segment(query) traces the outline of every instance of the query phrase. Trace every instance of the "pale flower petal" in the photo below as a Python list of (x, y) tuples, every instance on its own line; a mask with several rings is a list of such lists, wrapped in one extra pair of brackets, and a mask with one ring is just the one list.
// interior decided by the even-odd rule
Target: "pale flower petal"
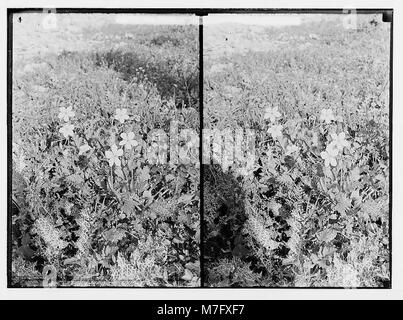
[(131, 146), (137, 146), (138, 144), (138, 143), (135, 139), (134, 141), (135, 134), (132, 132), (128, 132), (130, 133), (125, 133), (125, 135), (121, 137), (124, 139), (118, 144), (123, 145), (124, 145), (125, 148), (129, 150), (133, 147)]
[(326, 124), (330, 124), (332, 120), (335, 120), (332, 109), (323, 109), (321, 112), (320, 119), (326, 123)]
[(336, 143), (332, 142), (326, 147), (326, 149), (327, 153), (332, 156), (337, 156), (339, 151), (338, 145)]
[(79, 155), (81, 155), (85, 153), (90, 150), (91, 150), (91, 147), (87, 144), (85, 144), (79, 147)]
[(278, 138), (276, 137), (281, 137), (282, 135), (282, 130), (283, 126), (281, 125), (276, 125), (271, 127), (266, 131), (272, 135), (273, 139)]
[(348, 147), (349, 146), (349, 142), (345, 139), (346, 137), (345, 133), (343, 132), (341, 132), (341, 133), (337, 135), (337, 134), (332, 135), (332, 139), (333, 139), (332, 143), (336, 145), (339, 150), (342, 151), (344, 147)]
[(121, 109), (117, 108), (116, 111), (115, 117), (113, 117), (121, 123), (124, 123), (124, 121), (130, 118), (127, 114), (127, 109)]
[(275, 122), (276, 120), (276, 118), (281, 117), (281, 115), (278, 110), (278, 107), (270, 108), (272, 107), (267, 107), (265, 110), (264, 118), (270, 120), (270, 122)]
[(66, 124), (59, 129), (60, 134), (61, 132), (65, 138), (69, 138), (67, 137), (72, 136), (74, 135), (73, 129), (74, 131), (74, 126), (70, 124)]
[(115, 156), (122, 156), (123, 154), (123, 150), (122, 149), (118, 149), (115, 154)]
[(64, 107), (60, 107), (59, 110), (60, 111), (58, 117), (66, 122), (68, 122), (72, 116), (73, 118), (75, 114), (72, 110), (72, 107), (70, 106), (66, 108)]

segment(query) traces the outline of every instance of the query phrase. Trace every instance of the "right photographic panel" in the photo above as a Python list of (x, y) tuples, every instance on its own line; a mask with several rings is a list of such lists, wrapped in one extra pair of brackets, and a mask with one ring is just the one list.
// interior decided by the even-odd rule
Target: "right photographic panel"
[(390, 288), (390, 222), (390, 132), (391, 22), (384, 21), (382, 13), (314, 14), (291, 13), (287, 14), (211, 14), (203, 18), (204, 97), (203, 102), (203, 237), (204, 287), (301, 287)]

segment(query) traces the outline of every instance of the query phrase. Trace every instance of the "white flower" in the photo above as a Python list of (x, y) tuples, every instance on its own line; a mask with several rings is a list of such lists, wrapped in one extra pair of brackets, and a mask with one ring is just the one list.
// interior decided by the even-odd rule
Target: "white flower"
[(79, 155), (81, 155), (92, 149), (88, 144), (85, 144), (79, 147)]
[(197, 136), (191, 135), (193, 136), (190, 136), (186, 142), (186, 147), (190, 149), (190, 148), (197, 147), (199, 144), (199, 140)]
[(13, 156), (12, 154), (13, 164), (15, 160), (16, 170), (20, 173), (26, 168), (25, 157), (23, 149), (21, 148), (19, 144), (13, 142), (12, 145), (12, 150)]
[(239, 168), (235, 169), (236, 175), (239, 176), (243, 176), (245, 177), (251, 174), (252, 170), (248, 170), (248, 168), (244, 167)]
[(300, 148), (293, 144), (292, 145), (288, 145), (286, 149), (286, 155), (288, 155), (292, 154), (296, 152), (299, 152)]
[(133, 132), (128, 132), (130, 133), (123, 133), (120, 135), (122, 139), (122, 141), (120, 141), (119, 145), (123, 146), (127, 149), (129, 150), (133, 147), (137, 146), (138, 144), (138, 142), (134, 139), (134, 135), (135, 136)]
[(127, 113), (127, 109), (124, 108), (122, 109), (117, 108), (116, 111), (115, 119), (119, 121), (120, 123), (124, 123), (125, 120), (129, 119), (129, 115)]
[(333, 139), (332, 143), (334, 143), (337, 147), (339, 151), (342, 151), (344, 147), (348, 147), (349, 146), (349, 142), (345, 139), (345, 134), (346, 133), (342, 132), (341, 133), (337, 135), (336, 133), (331, 134), (332, 139)]
[(312, 145), (314, 146), (318, 146), (319, 142), (319, 137), (317, 132), (313, 132), (312, 137)]
[(67, 137), (72, 136), (74, 135), (73, 129), (74, 131), (74, 125), (70, 124), (64, 124), (59, 130), (60, 134), (61, 132), (65, 138), (69, 138)]
[(322, 153), (321, 151), (321, 156), (324, 160), (325, 162), (325, 166), (328, 167), (329, 165), (336, 166), (337, 164), (336, 158), (331, 153), (330, 155), (327, 151), (323, 151)]
[(337, 156), (339, 152), (339, 148), (337, 144), (333, 141), (326, 147), (326, 150), (329, 154), (333, 156)]
[(65, 107), (61, 107), (59, 108), (60, 112), (58, 116), (58, 117), (66, 122), (67, 122), (71, 119), (70, 118), (74, 117), (75, 114), (73, 110), (72, 112), (72, 107), (70, 106), (66, 108)]
[(332, 109), (323, 109), (321, 112), (320, 119), (326, 123), (326, 124), (330, 124), (332, 120), (335, 120)]
[(336, 158), (338, 154), (339, 150), (338, 146), (333, 142), (332, 142), (327, 146), (325, 151), (321, 152), (321, 156), (325, 161), (325, 166), (328, 167), (329, 165), (336, 166), (337, 164)]
[(105, 152), (105, 155), (108, 159), (110, 167), (111, 165), (112, 167), (115, 163), (117, 165), (115, 166), (120, 166), (121, 164), (119, 157), (123, 155), (123, 150), (118, 148), (116, 145), (112, 145), (111, 148), (112, 149)]
[(270, 133), (274, 140), (275, 139), (278, 137), (280, 137), (282, 136), (282, 132), (283, 126), (281, 125), (275, 125), (273, 126), (266, 131), (269, 133)]
[(274, 107), (274, 108), (267, 107), (265, 111), (264, 119), (265, 118), (270, 120), (270, 122), (275, 122), (276, 120), (276, 118), (281, 117), (281, 115), (278, 110), (278, 107)]

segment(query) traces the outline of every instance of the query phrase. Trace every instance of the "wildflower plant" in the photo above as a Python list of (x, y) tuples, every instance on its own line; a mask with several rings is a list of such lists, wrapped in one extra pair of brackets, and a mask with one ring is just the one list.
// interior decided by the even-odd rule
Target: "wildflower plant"
[(60, 129), (59, 132), (66, 138), (72, 137), (74, 134), (74, 125), (72, 124), (66, 123), (68, 124), (64, 124)]
[(116, 145), (112, 145), (110, 150), (105, 151), (105, 155), (109, 162), (109, 164), (112, 168), (113, 165), (120, 166), (121, 164), (120, 156), (121, 158), (123, 155), (123, 150), (118, 148)]
[(66, 122), (67, 122), (72, 118), (74, 117), (75, 113), (72, 109), (72, 106), (67, 106), (69, 107), (60, 107), (60, 112), (58, 116), (58, 117)]
[(127, 113), (127, 109), (123, 108), (121, 109), (117, 108), (116, 111), (115, 117), (114, 118), (120, 122), (122, 125), (126, 120), (130, 119), (129, 115)]
[(281, 115), (279, 111), (278, 112), (278, 107), (272, 107), (274, 108), (269, 107), (267, 109), (266, 107), (264, 118), (269, 120), (271, 122), (276, 122), (276, 119), (280, 117), (281, 117)]
[(120, 135), (123, 141), (120, 141), (119, 145), (123, 146), (127, 149), (129, 150), (133, 147), (135, 147), (139, 144), (138, 143), (135, 139), (135, 136), (133, 132), (126, 133), (124, 132)]
[(283, 126), (281, 125), (273, 125), (266, 131), (273, 137), (271, 138), (276, 139), (282, 137), (282, 132)]
[(326, 123), (326, 124), (330, 124), (331, 122), (335, 120), (332, 109), (322, 109), (320, 116), (320, 119)]

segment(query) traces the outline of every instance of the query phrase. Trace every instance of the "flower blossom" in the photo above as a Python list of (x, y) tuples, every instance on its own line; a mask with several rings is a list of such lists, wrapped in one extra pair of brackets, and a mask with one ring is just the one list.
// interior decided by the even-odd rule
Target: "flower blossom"
[(328, 167), (329, 165), (336, 166), (337, 164), (336, 158), (338, 154), (339, 150), (337, 145), (333, 142), (332, 142), (327, 146), (325, 151), (321, 152), (321, 156), (323, 160), (324, 158), (325, 164), (325, 166)]
[(342, 151), (344, 147), (348, 147), (349, 145), (348, 141), (345, 138), (345, 133), (343, 132), (339, 133), (341, 134), (337, 134), (335, 133), (331, 134), (332, 139), (333, 139), (332, 143), (334, 143), (340, 152), (341, 151)]
[(70, 137), (68, 136), (73, 136), (74, 134), (73, 129), (74, 131), (74, 125), (70, 124), (64, 124), (59, 130), (60, 133), (66, 138)]
[(281, 115), (279, 111), (278, 112), (278, 107), (272, 107), (274, 108), (267, 107), (265, 111), (264, 119), (265, 118), (270, 120), (270, 122), (275, 122), (276, 120), (276, 118), (281, 117)]
[(319, 137), (317, 132), (313, 132), (312, 137), (312, 141), (311, 139), (312, 145), (317, 146), (318, 146), (319, 142)]
[(273, 138), (274, 139), (278, 138), (276, 137), (280, 137), (282, 136), (282, 132), (283, 126), (281, 125), (276, 125), (271, 127), (267, 130), (268, 134), (269, 132)]
[(60, 112), (58, 116), (58, 117), (66, 122), (67, 122), (71, 119), (70, 118), (74, 117), (75, 114), (73, 110), (72, 112), (72, 107), (70, 106), (68, 107), (61, 107), (59, 108)]
[(79, 147), (79, 155), (81, 155), (92, 149), (88, 144), (83, 144), (83, 145)]
[(116, 114), (114, 118), (120, 122), (120, 123), (124, 123), (125, 120), (129, 119), (129, 115), (127, 113), (127, 109), (124, 108), (122, 109), (117, 108), (116, 110)]
[(134, 139), (134, 135), (135, 136), (133, 132), (128, 132), (130, 133), (123, 133), (120, 135), (122, 139), (122, 141), (120, 141), (119, 145), (123, 146), (127, 149), (129, 150), (133, 147), (137, 146), (138, 144), (138, 142)]
[(323, 109), (321, 112), (320, 119), (326, 123), (326, 124), (330, 124), (332, 120), (335, 120), (332, 109)]
[(111, 148), (112, 149), (105, 152), (105, 156), (108, 158), (109, 164), (111, 167), (115, 164), (117, 165), (115, 166), (120, 166), (121, 164), (119, 157), (123, 155), (123, 150), (118, 148), (116, 145), (112, 145)]
[(289, 145), (288, 145), (286, 149), (286, 155), (288, 155), (292, 154), (296, 152), (299, 152), (300, 148), (297, 146), (293, 144)]

